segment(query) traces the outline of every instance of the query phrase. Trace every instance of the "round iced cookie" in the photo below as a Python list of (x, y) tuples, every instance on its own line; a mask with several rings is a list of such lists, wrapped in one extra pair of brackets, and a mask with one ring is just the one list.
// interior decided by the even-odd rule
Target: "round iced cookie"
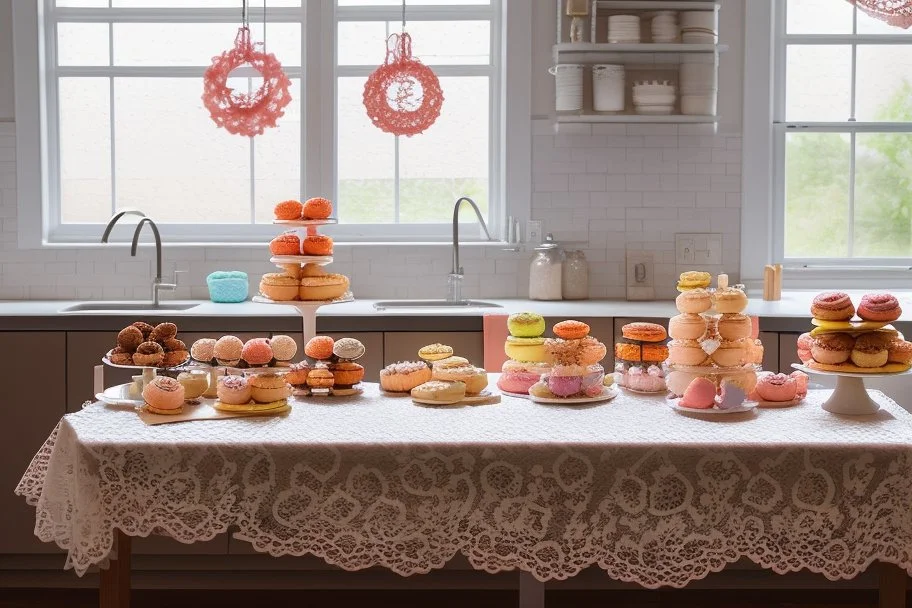
[(516, 337), (540, 337), (545, 331), (545, 320), (541, 315), (531, 312), (512, 313), (507, 320), (507, 327), (510, 334)]

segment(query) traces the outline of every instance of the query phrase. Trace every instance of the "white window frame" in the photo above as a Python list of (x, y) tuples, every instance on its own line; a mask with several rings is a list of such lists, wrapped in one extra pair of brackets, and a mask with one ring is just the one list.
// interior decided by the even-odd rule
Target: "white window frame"
[[(492, 21), (491, 62), (470, 70), (435, 65), (435, 71), (442, 76), (482, 73), (491, 77), (490, 113), (491, 137), (489, 177), (489, 228), (502, 242), (508, 214), (522, 222), (529, 217), (531, 202), (531, 4), (522, 0), (492, 0), (491, 6), (409, 6), (408, 20), (470, 19), (482, 15)], [(57, 215), (51, 203), (57, 190), (45, 176), (56, 176), (57, 160), (46, 142), (55, 141), (54, 122), (44, 118), (54, 111), (45, 88), (55, 86), (54, 64), (45, 60), (49, 53), (55, 53), (53, 28), (44, 28), (44, 13), (53, 0), (40, 0), (34, 3), (13, 3), (19, 227), (19, 247), (28, 248), (96, 244), (104, 224), (67, 225), (65, 231), (54, 222)], [(336, 20), (397, 20), (401, 14), (397, 7), (358, 8), (336, 7), (336, 0), (303, 0), (301, 8), (268, 8), (269, 22), (302, 22), (302, 49), (301, 68), (287, 68), (288, 75), (301, 77), (304, 94), (302, 101), (302, 193), (336, 195), (335, 98), (337, 75), (369, 73), (368, 66), (336, 66)], [(164, 223), (160, 226), (165, 243), (236, 246), (240, 244), (259, 244), (274, 235), (274, 226), (247, 224), (201, 226)], [(340, 243), (376, 242), (443, 243), (449, 240), (451, 225), (447, 224), (403, 224), (337, 225), (328, 230)], [(181, 12), (179, 21), (239, 21), (238, 9), (198, 9)], [(123, 19), (136, 9), (77, 9), (83, 20)], [(150, 22), (178, 20), (169, 9), (142, 10)], [(113, 68), (127, 75), (156, 72), (156, 68)], [(129, 227), (116, 227), (113, 239), (128, 239)], [(262, 10), (251, 6), (250, 21), (262, 20)], [(167, 68), (168, 76), (183, 68)], [(79, 68), (79, 74), (91, 72), (91, 68)], [(54, 8), (64, 17), (67, 9)]]
[[(745, 2), (745, 45), (742, 236), (741, 275), (747, 285), (756, 287), (761, 284), (765, 264), (779, 263), (785, 266), (784, 281), (787, 287), (812, 289), (837, 286), (862, 288), (883, 286), (904, 287), (912, 286), (912, 258), (785, 258), (784, 241), (785, 207), (784, 142), (788, 132), (832, 132), (849, 133), (854, 145), (855, 133), (872, 132), (897, 133), (912, 132), (912, 124), (848, 121), (839, 123), (785, 121), (786, 44), (882, 44), (912, 42), (912, 35), (873, 36), (853, 34), (837, 35), (790, 35), (786, 33), (786, 0), (770, 0), (766, 2)], [(852, 101), (854, 110), (855, 54), (853, 45), (852, 62)], [(854, 152), (850, 171), (854, 171)]]

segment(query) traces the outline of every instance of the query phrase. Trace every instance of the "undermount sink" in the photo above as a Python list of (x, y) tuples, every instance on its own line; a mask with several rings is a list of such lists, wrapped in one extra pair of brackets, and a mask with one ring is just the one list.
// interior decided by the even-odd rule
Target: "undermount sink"
[(395, 300), (391, 301), (380, 301), (374, 303), (374, 308), (378, 310), (412, 308), (503, 308), (498, 304), (489, 302), (473, 300), (463, 300), (455, 302), (451, 302), (446, 300)]
[(123, 302), (112, 302), (108, 301), (104, 302), (85, 302), (65, 307), (60, 309), (59, 313), (91, 312), (104, 312), (127, 311), (133, 312), (140, 311), (152, 313), (159, 311), (184, 311), (194, 308), (200, 304), (194, 303), (184, 303), (172, 302), (160, 303), (156, 305), (150, 302), (127, 301)]

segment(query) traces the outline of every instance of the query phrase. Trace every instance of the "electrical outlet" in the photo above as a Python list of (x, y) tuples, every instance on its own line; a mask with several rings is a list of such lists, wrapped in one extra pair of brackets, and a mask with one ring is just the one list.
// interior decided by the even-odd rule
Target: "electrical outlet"
[(685, 234), (675, 234), (676, 256), (676, 262), (679, 264), (695, 264), (695, 243), (693, 235)]
[(543, 228), (541, 220), (528, 220), (526, 227), (526, 242), (530, 245), (534, 246), (542, 243), (542, 232)]
[(626, 296), (628, 300), (651, 300), (655, 298), (654, 279), (654, 259), (652, 254), (639, 252), (629, 252), (626, 257)]
[(676, 263), (680, 265), (693, 265), (698, 267), (708, 265), (722, 265), (722, 235), (717, 233), (708, 234), (675, 234), (676, 252)]

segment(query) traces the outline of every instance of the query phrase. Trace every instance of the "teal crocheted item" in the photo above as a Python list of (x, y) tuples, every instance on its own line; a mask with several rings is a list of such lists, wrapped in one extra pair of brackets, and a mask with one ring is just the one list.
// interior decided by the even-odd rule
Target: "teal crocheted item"
[(216, 271), (207, 276), (206, 280), (209, 291), (211, 301), (218, 303), (237, 303), (245, 301), (248, 296), (249, 285), (248, 280), (248, 276), (245, 272), (237, 271)]

